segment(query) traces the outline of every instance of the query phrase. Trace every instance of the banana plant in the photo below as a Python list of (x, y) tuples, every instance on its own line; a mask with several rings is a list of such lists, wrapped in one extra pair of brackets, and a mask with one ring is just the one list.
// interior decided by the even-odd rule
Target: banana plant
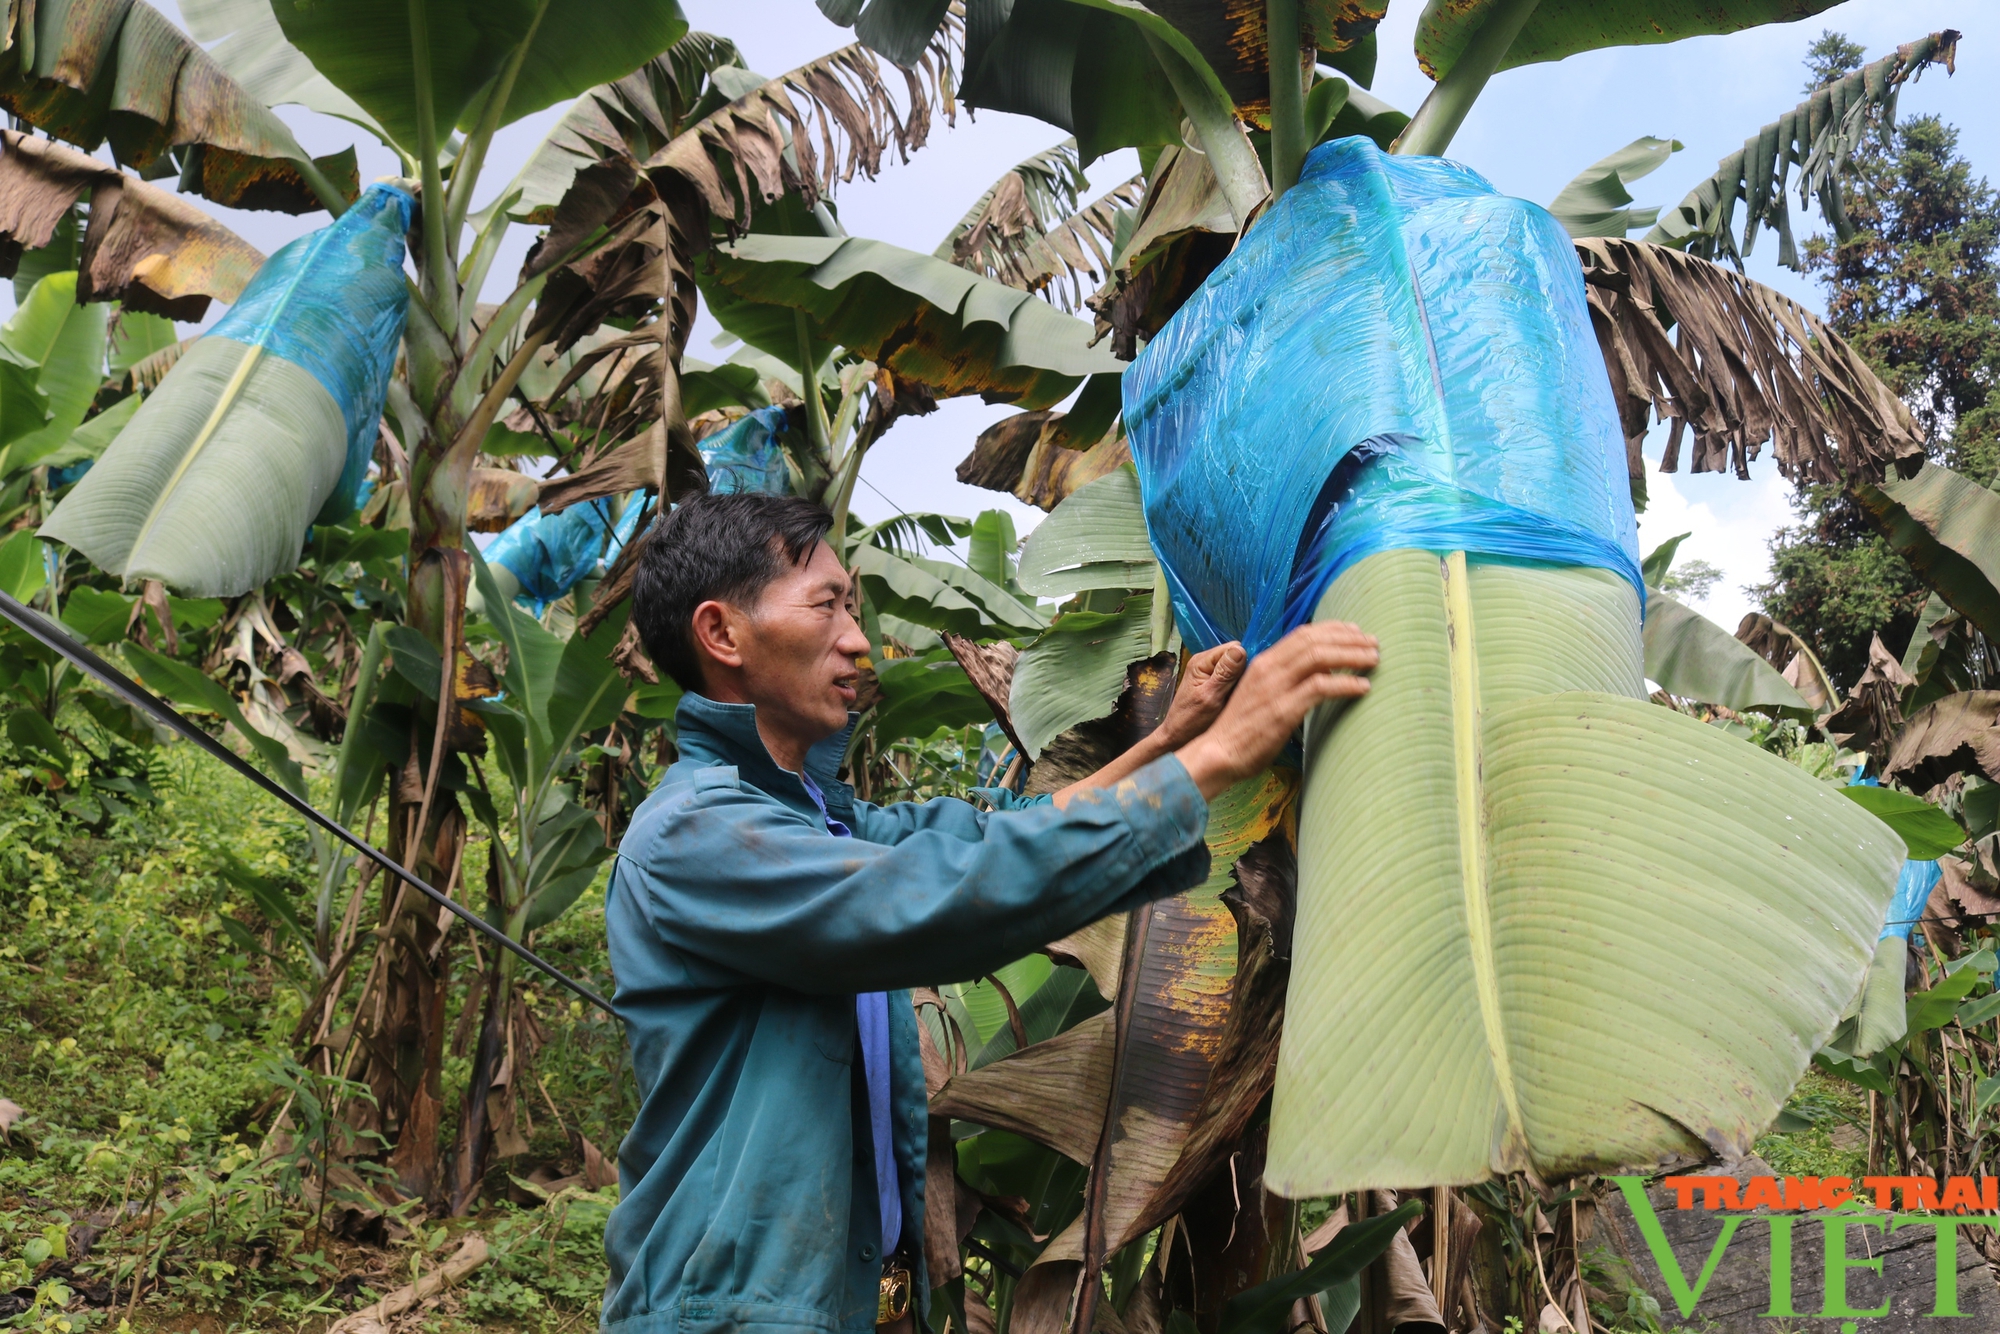
[[(593, 633), (560, 640), (503, 596), (475, 549), (473, 576), (485, 597), (489, 624), (505, 653), (504, 694), (470, 705), (486, 735), (490, 756), (507, 781), (504, 800), (483, 782), (465, 790), (466, 801), (491, 836), (487, 892), (489, 919), (516, 940), (560, 917), (580, 896), (610, 853), (601, 825), (572, 789), (581, 739), (614, 723), (631, 693), (611, 654), (624, 629), (624, 617), (607, 618)], [(514, 967), (502, 959), (490, 977), (465, 1113), (468, 1119), (451, 1184), (451, 1208), (462, 1213), (478, 1192), (492, 1144), (496, 1108), (483, 1091), (490, 1088), (506, 1050), (513, 1006)], [(424, 638), (404, 626), (391, 631), (390, 644), (408, 681), (438, 691), (441, 661)]]
[[(1726, 31), (1788, 17), (1777, 5), (1697, 16), (1642, 1), (1583, 9), (1512, 0), (1472, 5), (1431, 4), (1419, 24), (1418, 59), (1439, 85), (1414, 118), (1403, 117), (1364, 92), (1373, 68), (1372, 27), (1381, 14), (1341, 11), (1349, 30), (1321, 30), (1319, 12), (1280, 3), (1217, 19), (1177, 6), (1085, 3), (1049, 6), (1066, 21), (1044, 23), (1044, 10), (968, 10), (967, 102), (1035, 114), (1075, 133), (1086, 159), (1115, 145), (1140, 147), (1149, 188), (1112, 261), (1113, 283), (1091, 303), (1124, 357), (1158, 332), (1229, 250), (1202, 238), (1242, 230), (1254, 211), (1295, 184), (1306, 150), (1340, 134), (1367, 134), (1403, 153), (1440, 154), (1494, 71), (1604, 45), (1672, 40), (1698, 32)], [(1858, 415), (1816, 436), (1779, 434), (1782, 466), (1812, 476), (1881, 477), (1885, 461), (1912, 452), (1906, 417), (1871, 392), (1872, 373), (1839, 354), (1820, 362), (1818, 331), (1786, 311), (1763, 344), (1813, 376), (1859, 384)], [(1720, 633), (1703, 635), (1704, 623), (1662, 598), (1652, 632), (1657, 667), (1684, 690), (1799, 711), (1799, 695)], [(1623, 183), (1665, 145), (1640, 145), (1584, 174), (1564, 204), (1581, 234), (1624, 232), (1651, 219), (1631, 205)], [(1606, 291), (1605, 359), (1643, 368), (1644, 386), (1618, 377), (1629, 440), (1644, 432), (1637, 418), (1662, 404), (1650, 390), (1662, 373), (1690, 388), (1702, 381), (1692, 357), (1669, 367), (1651, 356), (1629, 359), (1639, 331), (1620, 324), (1617, 301)], [(1643, 693), (1643, 655), (1635, 606), (1616, 689), (1628, 697)], [(1720, 422), (1694, 423), (1708, 439), (1696, 467), (1744, 458), (1742, 439), (1724, 441)], [(1681, 303), (1683, 336), (1713, 341), (1727, 324), (1701, 315), (1691, 294)], [(1766, 1071), (1760, 1099), (1774, 1100), (1811, 1051), (1788, 1051), (1788, 1074)], [(1032, 486), (1025, 460), (988, 464), (1004, 489)], [(1172, 543), (1194, 532), (1183, 520), (1155, 521), (1153, 536)], [(1768, 198), (1769, 187), (1739, 170), (1727, 186)], [(1295, 1173), (1291, 1185), (1324, 1187), (1327, 1180), (1299, 1181), (1296, 1144), (1278, 1171)], [(1885, 94), (1878, 81), (1853, 90), (1872, 105)], [(1774, 416), (1824, 399), (1811, 389)], [(1912, 55), (1918, 68), (1933, 50), (1948, 57), (1948, 41)], [(1178, 152), (1183, 133), (1203, 151), (1195, 158)], [(1757, 158), (1755, 170), (1781, 171), (1783, 162)], [(1839, 445), (1838, 460), (1809, 440), (1829, 440)], [(1767, 366), (1781, 363), (1766, 351), (1753, 356)], [(1075, 59), (1081, 50), (1116, 58)], [(1459, 570), (1460, 586), (1477, 572)]]

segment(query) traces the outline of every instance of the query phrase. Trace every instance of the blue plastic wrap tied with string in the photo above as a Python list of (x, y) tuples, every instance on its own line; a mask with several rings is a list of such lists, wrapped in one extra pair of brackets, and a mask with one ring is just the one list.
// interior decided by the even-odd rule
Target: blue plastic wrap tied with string
[(631, 539), (643, 508), (643, 493), (635, 492), (625, 500), (623, 511), (614, 517), (614, 499), (603, 497), (569, 506), (556, 515), (543, 515), (537, 507), (531, 508), (482, 550), (486, 564), (504, 566), (520, 585), (520, 596), (533, 604), (536, 615), (616, 556)]
[(415, 199), (397, 186), (379, 183), (370, 185), (339, 219), (282, 247), (263, 264), (240, 298), (208, 333), (260, 348), (304, 368), (327, 390), (342, 411), (348, 433), (347, 453), (340, 478), (315, 522), (339, 522), (356, 512), (361, 484), (373, 452), (386, 391), (405, 324), (409, 299), (402, 258)]
[(1405, 547), (1606, 568), (1628, 579), (1644, 599), (1622, 429), (1589, 316), (1580, 267), (1569, 235), (1543, 208), (1500, 194), (1477, 173), (1445, 159), (1389, 156), (1358, 136), (1321, 145), (1308, 156), (1299, 184), (1270, 208), (1123, 376), (1123, 406), (1153, 545), (1159, 554), (1184, 639), (1201, 648), (1238, 638), (1254, 654), (1307, 620), (1331, 582), (1370, 554)]
[(697, 446), (708, 474), (710, 491), (717, 494), (758, 492), (783, 495), (790, 491), (789, 471), (777, 437), (784, 430), (786, 414), (784, 408), (775, 406), (756, 410), (701, 440)]

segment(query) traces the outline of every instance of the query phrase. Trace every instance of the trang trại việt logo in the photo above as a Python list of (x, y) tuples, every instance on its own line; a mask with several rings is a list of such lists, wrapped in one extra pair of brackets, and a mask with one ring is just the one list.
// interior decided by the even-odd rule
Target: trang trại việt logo
[[(1935, 1299), (1925, 1317), (1960, 1317), (1957, 1266), (1959, 1228), (1966, 1226), (2000, 1227), (2000, 1178), (1840, 1177), (1785, 1177), (1669, 1176), (1661, 1181), (1678, 1210), (1705, 1210), (1723, 1215), (1720, 1232), (1692, 1281), (1682, 1269), (1640, 1176), (1609, 1177), (1618, 1185), (1674, 1303), (1684, 1319), (1693, 1319), (1701, 1298), (1743, 1222), (1753, 1220), (1769, 1225), (1770, 1301), (1764, 1317), (1840, 1319), (1842, 1334), (1859, 1334), (1858, 1320), (1888, 1316), (1891, 1305), (1859, 1309), (1850, 1303), (1846, 1283), (1851, 1270), (1883, 1271), (1882, 1255), (1850, 1256), (1848, 1234), (1852, 1228), (1876, 1228), (1890, 1234), (1912, 1226), (1936, 1230)], [(1794, 1296), (1793, 1232), (1801, 1221), (1824, 1228), (1824, 1268), (1820, 1310), (1798, 1310)], [(1787, 1215), (1807, 1211), (1822, 1212), (1821, 1218), (1803, 1220)]]

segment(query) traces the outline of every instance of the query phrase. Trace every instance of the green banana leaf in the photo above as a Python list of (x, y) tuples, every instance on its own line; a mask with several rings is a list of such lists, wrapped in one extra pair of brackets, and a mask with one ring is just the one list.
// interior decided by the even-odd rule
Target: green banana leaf
[(297, 564), (307, 529), (340, 479), (349, 434), (340, 408), (310, 372), (284, 359), (227, 338), (205, 336), (187, 351), (101, 458), (52, 513), (40, 533), (84, 552), (101, 570), (128, 579), (156, 579), (195, 596), (236, 596)]
[(1014, 727), (1031, 760), (1038, 759), (1050, 741), (1076, 724), (1109, 715), (1127, 684), (1127, 667), (1150, 656), (1152, 640), (1152, 593), (1134, 593), (1115, 612), (1071, 611), (1062, 616), (1019, 656), (1014, 669), (1008, 704)]
[(327, 205), (308, 178), (314, 176), (347, 199), (359, 191), (352, 149), (315, 163), (269, 106), (229, 77), (213, 57), (155, 9), (139, 0), (109, 0), (94, 5), (14, 2), (10, 18), (15, 26), (13, 47), (0, 57), (0, 104), (45, 132), (93, 152), (108, 139), (119, 163), (152, 178), (168, 148), (181, 150), (182, 186), (226, 206), (309, 212)]
[(502, 125), (626, 75), (669, 47), (688, 30), (676, 0), (543, 0), (538, 4), (491, 5), (469, 0), (428, 0), (419, 7), (406, 0), (344, 0), (338, 4), (280, 4), (272, 6), (284, 35), (334, 86), (356, 102), (397, 144), (414, 153), (419, 145), (418, 49), (412, 35), (417, 15), (424, 25), (429, 101), (440, 141), (450, 126), (473, 130), (485, 110), (486, 100), (510, 59), (524, 44), (527, 48), (497, 121)]
[(180, 340), (173, 321), (155, 314), (122, 309), (108, 331), (106, 360), (112, 377), (124, 376), (139, 364), (177, 344)]
[[(135, 392), (86, 421), (70, 434), (69, 438), (37, 461), (53, 468), (98, 458), (129, 423), (144, 400)], [(5, 471), (5, 464), (0, 462), (0, 471)]]
[(891, 659), (875, 663), (876, 680), (884, 698), (875, 719), (876, 736), (882, 741), (928, 737), (942, 727), (982, 726), (991, 720), (991, 711), (948, 649), (936, 648), (915, 657)]
[(267, 770), (290, 791), (303, 798), (309, 797), (303, 771), (282, 741), (252, 728), (229, 690), (196, 667), (128, 642), (121, 649), (141, 684), (171, 702), (219, 715), (243, 737)]
[[(1063, 0), (973, 0), (969, 8), (963, 95), (970, 106), (1031, 116), (1075, 134), (1082, 166), (1120, 147), (1178, 143), (1181, 107), (1147, 42), (1146, 26), (1172, 32), (1165, 21), (1131, 4), (1142, 20), (1113, 6), (1092, 7)], [(1204, 63), (1199, 66), (1213, 83), (1215, 76)]]
[(1936, 593), (1992, 639), (2000, 640), (2000, 496), (1950, 469), (1926, 463), (1908, 480), (1891, 474), (1878, 484), (1859, 483), (1852, 488), (1857, 499), (1892, 547), (1920, 573)]
[(1272, 1116), (1267, 1186), (1292, 1199), (1370, 1187), (1465, 1183), (1528, 1167), (1548, 1177), (1686, 1152), (1748, 1153), (1859, 989), (1905, 853), (1891, 829), (1797, 767), (1684, 715), (1645, 702), (1636, 592), (1606, 570), (1519, 565), (1404, 550), (1377, 554), (1340, 577), (1315, 616), (1358, 622), (1382, 642), (1369, 695), (1308, 725), (1293, 966)]
[(1027, 602), (963, 564), (921, 557), (901, 557), (868, 542), (856, 546), (849, 556), (876, 610), (936, 631), (948, 631), (978, 640), (1039, 631), (1049, 624), (1049, 618)]
[[(580, 738), (615, 721), (632, 692), (610, 656), (624, 632), (628, 608), (620, 607), (589, 635), (560, 640), (500, 593), (490, 567), (474, 552), (474, 579), (484, 598), (484, 616), (507, 651), (503, 698), (478, 700), (467, 706), (486, 725), (494, 757), (511, 784), (514, 809), (505, 820), (483, 791), (465, 794), (493, 838), (500, 884), (498, 927), (516, 929), (505, 917), (518, 914), (521, 934), (544, 926), (572, 907), (611, 852), (596, 816), (577, 802), (562, 776), (570, 770)], [(407, 679), (434, 697), (440, 674), (437, 654), (420, 636), (388, 632), (400, 672), (407, 652), (413, 663)]]
[(900, 66), (912, 66), (922, 54), (949, 10), (949, 0), (865, 0), (846, 0), (818, 0), (819, 9), (834, 23), (855, 28), (857, 37), (871, 48)]
[(1022, 592), (1017, 585), (1014, 556), (1020, 545), (1011, 516), (1000, 510), (986, 510), (977, 515), (970, 529), (966, 563), (972, 571), (988, 581), (1019, 596)]
[(1090, 375), (1122, 375), (1124, 365), (1104, 347), (1092, 348), (1092, 326), (1059, 312), (1043, 300), (928, 255), (864, 238), (752, 234), (717, 248), (696, 268), (703, 294), (722, 328), (782, 361), (799, 362), (799, 331), (795, 312), (802, 311), (815, 348), (833, 344), (853, 350), (941, 398), (977, 394), (1029, 408), (1047, 408), (1067, 397)]
[(1032, 532), (1025, 543), (1017, 577), (1024, 589), (1041, 597), (1064, 597), (1096, 589), (1141, 589), (1153, 587), (1158, 570), (1146, 529), (1136, 470), (1129, 462), (1078, 490), (1059, 504)]
[(1251, 1287), (1230, 1299), (1222, 1312), (1220, 1334), (1289, 1334), (1292, 1303), (1355, 1278), (1389, 1248), (1397, 1231), (1423, 1215), (1424, 1205), (1411, 1199), (1387, 1214), (1345, 1226), (1304, 1268)]
[(267, 106), (293, 105), (351, 121), (384, 140), (388, 136), (370, 115), (315, 68), (310, 60), (286, 39), (269, 0), (179, 0), (178, 9), (190, 35), (209, 49), (216, 62), (253, 97)]
[(1839, 789), (1841, 793), (1884, 823), (1903, 840), (1907, 856), (1910, 860), (1935, 860), (1961, 846), (1968, 836), (1966, 829), (1943, 810), (1913, 795), (1893, 788), (1868, 785), (1848, 785)]
[(1566, 184), (1547, 208), (1573, 237), (1624, 236), (1637, 227), (1651, 227), (1657, 220), (1660, 208), (1631, 208), (1634, 201), (1627, 187), (1665, 164), (1671, 154), (1684, 148), (1678, 140), (1643, 136), (1588, 167)]
[[(98, 645), (118, 642), (123, 638), (130, 619), (133, 600), (119, 593), (82, 586), (71, 589), (63, 602), (61, 620), (87, 644)], [(4, 547), (0, 547), (0, 559), (4, 559)]]
[(41, 543), (28, 530), (17, 530), (0, 543), (0, 590), (24, 604), (45, 586), (47, 578)]
[[(1544, 0), (1534, 7), (1497, 67), (1502, 70), (1606, 47), (1672, 42), (1693, 36), (1726, 33), (1770, 23), (1796, 21), (1832, 7), (1839, 0), (1748, 0), (1725, 6), (1694, 0)], [(1434, 79), (1444, 78), (1468, 44), (1506, 0), (1429, 0), (1418, 22), (1414, 48), (1421, 68)]]
[[(1741, 254), (1749, 254), (1759, 223), (1779, 232), (1781, 265), (1798, 268), (1785, 187), (1792, 166), (1801, 169), (1797, 182), (1801, 193), (1817, 193), (1837, 233), (1850, 231), (1840, 199), (1840, 167), (1878, 123), (1872, 113), (1880, 108), (1892, 122), (1897, 95), (1904, 81), (1931, 63), (1951, 63), (1955, 54), (1955, 34), (1931, 33), (1815, 91), (1806, 100), (1754, 134), (1659, 220), (1644, 240), (1681, 248), (1703, 259), (1739, 258), (1739, 246), (1731, 230), (1737, 200), (1746, 204)], [(1752, 16), (1773, 0), (1716, 15)], [(1827, 7), (1811, 0), (1813, 8)]]
[(1809, 721), (1817, 715), (1811, 704), (1762, 657), (1723, 628), (1661, 590), (1648, 587), (1643, 637), (1645, 676), (1674, 696), (1743, 711), (1753, 710), (1787, 715)]
[[(106, 351), (107, 307), (102, 304), (78, 305), (76, 272), (54, 272), (41, 280), (0, 331), (0, 357), (7, 363), (35, 368), (34, 395), (45, 404), (46, 418), (40, 427), (10, 441), (0, 456), (0, 476), (43, 461), (63, 447), (82, 423), (102, 382)], [(9, 396), (13, 383), (0, 378), (0, 396)]]

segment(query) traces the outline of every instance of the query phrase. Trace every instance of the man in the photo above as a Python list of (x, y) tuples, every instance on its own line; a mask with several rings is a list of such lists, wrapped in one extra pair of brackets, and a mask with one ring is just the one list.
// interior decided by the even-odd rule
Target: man
[(1248, 665), (1234, 644), (1195, 656), (1163, 726), (1121, 759), (1046, 800), (995, 794), (996, 812), (953, 799), (873, 807), (838, 780), (867, 640), (850, 611), (850, 579), (826, 541), (827, 511), (800, 499), (740, 494), (691, 498), (656, 523), (635, 575), (633, 619), (654, 661), (686, 689), (675, 720), (681, 758), (632, 819), (608, 896), (606, 928), (642, 1106), (619, 1152), (622, 1199), (605, 1232), (611, 1274), (602, 1321), (615, 1334), (715, 1331), (865, 1334), (880, 1323), (904, 1323), (911, 1293), (921, 1305), (925, 1090), (909, 987), (983, 975), (1101, 917), (1204, 881), (1206, 800), (1266, 767), (1316, 703), (1363, 694), (1376, 645), (1351, 625), (1304, 627)]

